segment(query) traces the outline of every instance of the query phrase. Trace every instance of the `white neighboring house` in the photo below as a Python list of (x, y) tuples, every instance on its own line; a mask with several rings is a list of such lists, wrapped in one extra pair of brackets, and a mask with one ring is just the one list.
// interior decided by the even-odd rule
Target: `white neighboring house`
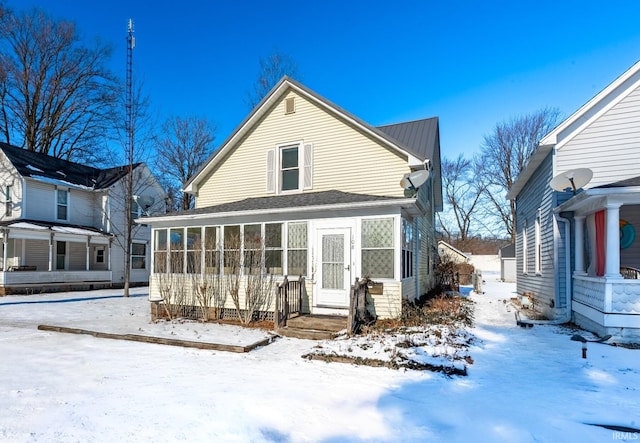
[[(635, 237), (640, 224), (640, 63), (639, 61), (544, 137), (506, 196), (516, 202), (517, 218), (516, 256), (517, 260), (517, 292), (534, 295), (536, 309), (558, 321), (571, 321), (600, 335), (610, 334), (620, 341), (640, 341), (640, 241)], [(589, 168), (593, 174), (589, 182), (579, 184), (574, 191), (568, 181), (582, 168)], [(568, 186), (561, 191), (550, 186), (555, 177), (565, 177)]]
[[(79, 289), (87, 289), (122, 285), (124, 281), (124, 246), (125, 208), (132, 211), (132, 220), (144, 214), (157, 214), (165, 210), (164, 192), (144, 163), (134, 164), (134, 194), (139, 203), (125, 204), (125, 182), (128, 166), (99, 169), (33, 152), (0, 142), (0, 183), (4, 203), (0, 210), (0, 294)], [(132, 237), (130, 282), (134, 285), (148, 284), (150, 256), (150, 227), (136, 224), (133, 229)]]

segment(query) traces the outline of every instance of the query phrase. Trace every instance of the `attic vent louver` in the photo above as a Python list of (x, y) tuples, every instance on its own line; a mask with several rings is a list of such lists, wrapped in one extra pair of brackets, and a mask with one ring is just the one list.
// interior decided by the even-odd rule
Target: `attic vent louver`
[(295, 113), (295, 97), (285, 98), (285, 114), (290, 114)]

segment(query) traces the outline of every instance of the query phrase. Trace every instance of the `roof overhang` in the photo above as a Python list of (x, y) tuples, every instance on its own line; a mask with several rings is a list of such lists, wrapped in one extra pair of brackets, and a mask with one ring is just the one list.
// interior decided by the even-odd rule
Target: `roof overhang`
[(596, 188), (588, 189), (581, 192), (554, 209), (554, 213), (569, 212), (573, 212), (575, 216), (586, 216), (610, 206), (619, 207), (623, 205), (636, 204), (640, 204), (640, 186), (634, 186), (632, 187), (618, 187)]
[(272, 215), (285, 216), (289, 214), (294, 215), (298, 218), (300, 214), (308, 214), (316, 212), (336, 216), (339, 214), (346, 215), (350, 212), (368, 209), (377, 210), (398, 208), (411, 217), (422, 216), (426, 213), (426, 210), (421, 202), (414, 198), (389, 200), (357, 202), (323, 205), (314, 205), (282, 208), (219, 212), (205, 212), (194, 214), (181, 214), (150, 217), (145, 217), (134, 220), (138, 223), (150, 224), (164, 222), (178, 222), (204, 220), (213, 218), (266, 217)]
[(554, 145), (539, 145), (538, 147), (527, 161), (524, 168), (520, 173), (506, 195), (507, 200), (514, 200), (518, 195), (524, 186), (549, 154), (553, 151)]
[(75, 242), (91, 240), (89, 241), (94, 244), (108, 244), (112, 235), (85, 227), (68, 225), (61, 225), (19, 220), (3, 223), (0, 227), (0, 237), (7, 235), (12, 238), (35, 239), (45, 240), (50, 239), (52, 235), (58, 240)]

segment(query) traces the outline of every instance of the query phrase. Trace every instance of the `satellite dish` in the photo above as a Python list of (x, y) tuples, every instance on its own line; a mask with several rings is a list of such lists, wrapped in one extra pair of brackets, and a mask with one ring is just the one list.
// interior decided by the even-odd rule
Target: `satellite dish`
[(154, 204), (155, 200), (156, 199), (152, 196), (141, 196), (135, 195), (134, 194), (133, 199), (143, 211), (144, 215), (149, 215), (148, 212), (149, 208)]
[(589, 183), (593, 176), (592, 170), (588, 168), (579, 168), (575, 169), (571, 169), (557, 175), (549, 183), (554, 190), (562, 192), (571, 191), (575, 194), (577, 190), (583, 187), (588, 183)]
[(414, 172), (405, 174), (400, 182), (400, 186), (405, 189), (412, 190), (416, 190), (423, 184), (424, 184), (429, 177), (429, 170), (419, 170)]

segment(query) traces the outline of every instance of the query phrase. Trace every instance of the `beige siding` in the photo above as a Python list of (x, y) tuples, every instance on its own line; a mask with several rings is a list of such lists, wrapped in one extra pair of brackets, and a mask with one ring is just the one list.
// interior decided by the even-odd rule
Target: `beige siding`
[(640, 88), (631, 93), (585, 128), (565, 145), (559, 148), (556, 157), (556, 174), (572, 168), (587, 167), (593, 170), (594, 176), (587, 188), (595, 187), (600, 185), (638, 176), (638, 166), (640, 162)]
[[(267, 151), (283, 144), (298, 142), (313, 144), (313, 188), (304, 192), (328, 191), (336, 189), (346, 192), (363, 193), (377, 195), (403, 196), (403, 191), (399, 184), (402, 174), (408, 171), (407, 160), (351, 126), (346, 122), (318, 107), (314, 104), (291, 92), (282, 99), (230, 153), (202, 183), (198, 192), (197, 207), (204, 207), (247, 198), (271, 195), (266, 193), (266, 161)], [(296, 97), (296, 113), (284, 115), (284, 101), (286, 97)]]
[[(396, 318), (400, 317), (402, 306), (402, 302), (403, 284), (398, 282), (384, 282), (383, 293), (382, 295), (372, 295), (374, 303), (375, 313), (379, 319)], [(409, 283), (411, 285), (410, 280)]]
[(86, 270), (86, 243), (71, 242), (67, 242), (67, 246), (68, 264), (69, 262), (68, 270), (75, 271), (79, 271)]
[(27, 240), (26, 248), (27, 246), (26, 260), (25, 265), (36, 266), (38, 271), (47, 271), (49, 268), (49, 251), (50, 253), (49, 241), (45, 240)]

